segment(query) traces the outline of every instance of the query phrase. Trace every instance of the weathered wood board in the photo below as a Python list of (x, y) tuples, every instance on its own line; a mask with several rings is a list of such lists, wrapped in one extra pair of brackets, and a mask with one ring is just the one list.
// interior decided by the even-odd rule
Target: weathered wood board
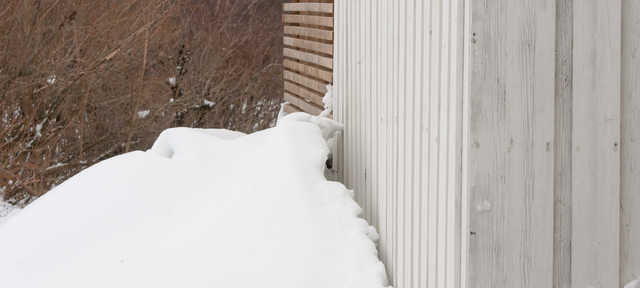
[(573, 1), (573, 90), (572, 171), (572, 223), (571, 282), (574, 287), (620, 287), (619, 277), (620, 235), (620, 92), (621, 6), (620, 0), (605, 0), (601, 1)]
[(283, 63), (284, 71), (283, 76), (285, 80), (285, 100), (291, 100), (295, 102), (291, 104), (301, 110), (314, 115), (319, 114), (318, 106), (323, 108), (322, 95), (328, 91), (326, 85), (333, 82), (333, 41), (334, 35), (333, 28), (334, 24), (333, 9), (333, 0), (291, 0), (295, 3), (284, 3), (282, 19), (284, 24), (283, 53), (285, 59)]
[(466, 145), (470, 145), (468, 163), (469, 239), (467, 287), (552, 287), (553, 271), (553, 229), (554, 133), (555, 1), (507, 1), (486, 0), (473, 2), (472, 13), (470, 53), (471, 71), (469, 109), (470, 130)]
[(640, 133), (640, 1), (627, 0), (622, 2), (622, 12), (621, 83), (621, 141), (620, 145), (621, 159), (621, 169), (620, 222), (620, 286), (640, 277)]
[(573, 0), (556, 0), (556, 26), (555, 35), (556, 39), (555, 80), (555, 123), (554, 208), (554, 241), (553, 288), (571, 288), (571, 223), (572, 191), (571, 187), (572, 124), (572, 102), (573, 48)]

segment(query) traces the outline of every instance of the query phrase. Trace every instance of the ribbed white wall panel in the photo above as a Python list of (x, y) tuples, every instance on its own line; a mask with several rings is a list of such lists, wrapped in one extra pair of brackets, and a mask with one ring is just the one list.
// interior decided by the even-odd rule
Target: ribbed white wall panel
[(356, 199), (364, 209), (362, 217), (378, 228), (381, 238), (378, 243), (379, 256), (386, 266), (391, 284), (395, 287), (460, 287), (461, 215), (461, 186), (460, 182), (462, 147), (462, 62), (463, 0), (420, 1), (344, 0), (335, 2), (335, 65), (334, 69), (335, 103), (334, 118), (346, 126), (342, 137), (338, 139), (336, 155), (336, 168), (339, 172), (339, 180), (355, 191)]
[(363, 217), (378, 229), (381, 237), (377, 247), (393, 287), (619, 287), (640, 276), (640, 140), (640, 55), (639, 1), (629, 0), (578, 1), (574, 0), (339, 0), (335, 2), (334, 118), (346, 126), (335, 147), (335, 176), (355, 192), (356, 199), (363, 209)]

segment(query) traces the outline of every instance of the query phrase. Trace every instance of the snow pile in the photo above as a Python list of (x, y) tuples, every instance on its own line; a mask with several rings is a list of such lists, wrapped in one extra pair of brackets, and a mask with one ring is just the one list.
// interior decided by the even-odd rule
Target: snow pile
[(640, 288), (640, 278), (637, 279), (625, 285), (624, 288)]
[(142, 119), (149, 115), (150, 111), (151, 110), (146, 110), (142, 111), (138, 111), (137, 114), (137, 118)]
[(204, 99), (204, 105), (208, 105), (209, 107), (213, 107), (215, 104), (215, 102), (207, 101), (209, 100)]
[[(22, 209), (16, 206), (14, 206), (6, 202), (0, 201), (0, 226), (2, 226), (5, 222), (19, 213)], [(2, 199), (1, 196), (1, 192), (0, 195), (0, 199)], [(0, 188), (1, 191), (3, 189), (1, 188)]]
[(295, 112), (281, 119), (276, 127), (249, 135), (225, 130), (205, 130), (181, 128), (165, 130), (149, 152), (136, 151), (104, 161), (80, 173), (37, 200), (0, 227), (0, 277), (2, 287), (352, 287), (384, 287), (387, 281), (383, 264), (378, 259), (374, 242), (378, 237), (375, 229), (357, 216), (362, 210), (353, 199), (353, 193), (339, 183), (326, 181), (323, 176), (324, 164), (328, 150), (325, 139), (342, 126), (331, 120)]
[(333, 87), (331, 84), (327, 84), (326, 89), (327, 87), (328, 92), (325, 95), (322, 100), (325, 105), (324, 107), (326, 109), (320, 113), (318, 117), (328, 117), (331, 113), (333, 110)]

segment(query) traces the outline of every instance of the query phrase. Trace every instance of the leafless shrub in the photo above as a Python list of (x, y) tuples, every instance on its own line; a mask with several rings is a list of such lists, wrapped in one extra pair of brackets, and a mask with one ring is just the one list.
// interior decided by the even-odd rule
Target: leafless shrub
[(273, 124), (278, 111), (282, 90), (280, 5), (277, 1), (259, 0), (208, 1), (192, 0), (122, 0), (78, 1), (6, 0), (0, 8), (0, 138), (0, 195), (13, 203), (24, 202), (41, 195), (71, 176), (99, 161), (132, 150), (148, 150), (163, 129), (178, 126), (209, 128), (224, 128), (247, 132), (261, 130)]

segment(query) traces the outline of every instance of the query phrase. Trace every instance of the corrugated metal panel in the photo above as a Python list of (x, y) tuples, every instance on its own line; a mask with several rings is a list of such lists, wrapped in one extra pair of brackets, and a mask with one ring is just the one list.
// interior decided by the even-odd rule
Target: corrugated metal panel
[(355, 190), (356, 199), (364, 209), (363, 217), (378, 228), (381, 236), (378, 246), (380, 259), (385, 263), (391, 284), (397, 287), (460, 287), (460, 228), (461, 196), (460, 192), (462, 117), (462, 30), (463, 8), (462, 1), (410, 1), (356, 0), (352, 1), (337, 1), (335, 9), (336, 49), (334, 61), (335, 106), (334, 117), (346, 127), (336, 154), (340, 180), (348, 187)]

